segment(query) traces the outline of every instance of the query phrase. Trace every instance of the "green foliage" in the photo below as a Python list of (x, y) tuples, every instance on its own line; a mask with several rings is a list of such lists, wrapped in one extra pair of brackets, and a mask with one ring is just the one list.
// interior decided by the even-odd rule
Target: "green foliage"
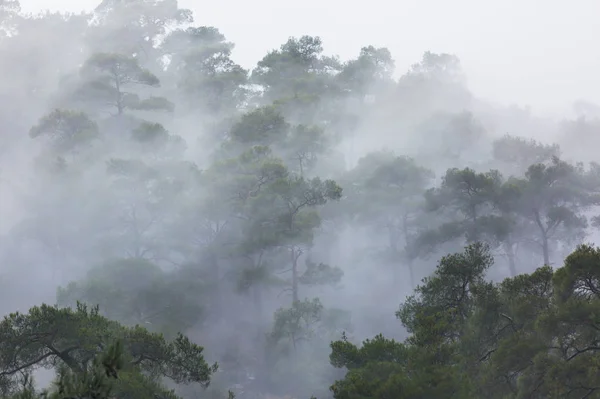
[(117, 343), (110, 346), (105, 353), (101, 354), (95, 356), (89, 365), (87, 365), (81, 370), (75, 371), (65, 366), (59, 367), (57, 380), (54, 383), (55, 387), (50, 394), (46, 393), (42, 394), (50, 399), (60, 399), (72, 397), (79, 398), (110, 398), (115, 390), (115, 385), (114, 381), (119, 379), (119, 373), (123, 367), (123, 349), (119, 340)]
[(286, 153), (285, 158), (289, 159), (289, 164), (293, 165), (297, 165), (297, 169), (300, 176), (304, 176), (306, 172), (310, 172), (317, 162), (320, 156), (325, 154), (329, 147), (329, 141), (325, 134), (324, 130), (316, 126), (299, 125), (292, 128), (286, 140), (283, 144), (283, 151)]
[(582, 167), (572, 165), (554, 156), (549, 164), (535, 164), (530, 166), (525, 174), (525, 178), (515, 182), (521, 189), (520, 201), (516, 205), (516, 211), (535, 227), (536, 233), (536, 240), (542, 249), (544, 264), (551, 264), (550, 251), (551, 244), (561, 240), (571, 246), (583, 239), (587, 225), (587, 219), (583, 212), (599, 202), (595, 187), (591, 187), (585, 183), (585, 173)]
[[(186, 337), (180, 334), (171, 343), (159, 334), (151, 333), (139, 326), (125, 327), (100, 315), (97, 307), (90, 310), (84, 305), (78, 304), (77, 309), (53, 307), (46, 305), (31, 308), (28, 314), (14, 313), (4, 318), (0, 325), (0, 368), (2, 377), (13, 378), (23, 372), (30, 372), (40, 367), (46, 368), (63, 367), (58, 376), (64, 384), (92, 386), (104, 389), (104, 384), (99, 381), (99, 368), (87, 366), (96, 359), (104, 366), (115, 370), (124, 366), (118, 355), (122, 348), (128, 367), (146, 373), (154, 378), (167, 377), (177, 383), (197, 383), (203, 386), (209, 386), (211, 375), (217, 370), (217, 365), (208, 365), (203, 356), (203, 348), (193, 343)], [(122, 341), (113, 348), (109, 349), (112, 342)], [(105, 350), (107, 354), (101, 358), (96, 357)]]
[(237, 142), (248, 145), (258, 145), (269, 146), (278, 141), (284, 140), (288, 133), (289, 125), (285, 120), (284, 116), (280, 114), (276, 108), (272, 106), (258, 108), (243, 115), (238, 123), (233, 126), (229, 134)]
[(131, 137), (135, 144), (134, 149), (139, 150), (146, 154), (152, 154), (155, 159), (165, 160), (168, 159), (177, 159), (187, 147), (185, 141), (179, 136), (170, 134), (162, 124), (143, 121), (131, 132)]
[(154, 87), (160, 87), (160, 82), (158, 77), (148, 70), (140, 66), (138, 59), (126, 55), (114, 53), (96, 53), (91, 56), (82, 67), (81, 74), (84, 81), (77, 94), (82, 100), (89, 101), (114, 107), (120, 116), (126, 109), (137, 110), (160, 110), (173, 111), (173, 105), (165, 99), (157, 97), (153, 97), (143, 100), (133, 91), (126, 91), (128, 87), (134, 85)]
[(377, 84), (388, 83), (391, 78), (394, 71), (394, 63), (391, 54), (387, 48), (375, 48), (374, 46), (362, 47), (359, 55), (356, 60), (351, 60), (346, 63), (338, 76), (347, 90), (351, 92), (364, 95), (369, 93), (373, 86)]
[(98, 354), (81, 371), (75, 371), (63, 365), (59, 366), (56, 378), (50, 388), (39, 393), (34, 389), (31, 378), (26, 374), (21, 389), (10, 397), (13, 399), (32, 399), (36, 398), (49, 399), (91, 398), (102, 399), (109, 399), (115, 397), (125, 397), (135, 399), (154, 397), (164, 399), (178, 399), (174, 392), (166, 389), (158, 382), (142, 373), (137, 369), (125, 366), (125, 355), (121, 341), (116, 341), (103, 352)]
[[(274, 315), (274, 321), (271, 331), (267, 336), (268, 381), (281, 392), (317, 392), (326, 394), (325, 387), (329, 384), (331, 371), (326, 365), (326, 359), (321, 359), (332, 339), (338, 336), (341, 331), (350, 331), (352, 327), (348, 313), (340, 309), (326, 309), (318, 298), (294, 302), (291, 307), (278, 309)], [(302, 380), (295, 380), (297, 375), (303, 375)]]
[(151, 111), (162, 110), (170, 112), (174, 112), (174, 104), (168, 100), (162, 97), (150, 97), (145, 99), (141, 100), (136, 104), (132, 104), (132, 109), (143, 111)]
[(343, 276), (343, 271), (339, 268), (322, 263), (317, 264), (308, 260), (306, 262), (306, 269), (303, 274), (299, 278), (299, 282), (306, 285), (331, 284), (339, 283)]
[[(135, 158), (131, 159), (111, 158), (106, 163), (106, 170), (109, 195), (103, 210), (111, 223), (106, 227), (109, 233), (100, 235), (97, 245), (104, 253), (104, 258), (125, 258), (129, 257), (147, 259), (160, 257), (164, 249), (165, 239), (162, 232), (166, 227), (167, 221), (166, 217), (179, 198), (185, 193), (185, 185), (197, 171), (187, 163), (171, 157), (155, 147), (147, 147), (146, 150), (155, 155), (154, 159)], [(146, 128), (144, 133), (150, 133)]]
[(560, 147), (556, 144), (548, 145), (532, 139), (528, 140), (520, 137), (512, 136), (507, 134), (493, 142), (493, 146), (492, 153), (495, 160), (502, 162), (511, 167), (516, 173), (524, 170), (531, 165), (543, 163), (551, 161), (553, 157), (560, 157)]
[[(9, 133), (0, 154), (19, 174), (3, 173), (0, 190), (15, 196), (17, 225), (9, 221), (1, 240), (0, 260), (15, 270), (3, 276), (2, 293), (26, 291), (34, 298), (45, 298), (55, 281), (73, 281), (58, 291), (58, 306), (36, 306), (27, 314), (12, 313), (0, 325), (0, 394), (28, 399), (39, 396), (30, 374), (39, 366), (54, 370), (58, 377), (46, 396), (54, 398), (128, 398), (223, 397), (232, 385), (241, 397), (267, 397), (267, 392), (287, 397), (325, 396), (329, 383), (336, 398), (565, 398), (597, 395), (595, 271), (599, 251), (580, 246), (558, 271), (546, 266), (529, 275), (518, 275), (538, 257), (550, 266), (572, 251), (600, 224), (600, 217), (588, 219), (599, 203), (600, 165), (570, 164), (559, 158), (559, 146), (507, 135), (496, 140), (487, 130), (549, 131), (525, 110), (486, 105), (470, 93), (458, 57), (428, 52), (397, 80), (390, 50), (367, 45), (350, 61), (325, 54), (323, 40), (314, 36), (292, 37), (264, 56), (250, 72), (234, 61), (234, 45), (215, 27), (193, 25), (192, 11), (181, 8), (176, 0), (102, 0), (95, 10), (77, 15), (21, 13), (18, 1), (0, 0), (0, 47), (3, 82), (0, 130)], [(400, 296), (409, 285), (415, 289), (396, 313), (410, 336), (402, 342), (379, 335), (357, 347), (351, 342), (356, 315), (371, 324), (386, 310), (388, 298)], [(587, 116), (561, 126), (567, 136), (596, 140), (598, 110), (581, 104), (577, 112)], [(26, 131), (41, 150), (26, 190), (19, 190), (30, 149), (20, 141)], [(203, 350), (181, 333), (202, 337), (223, 370), (205, 363)], [(359, 302), (337, 293), (346, 274)], [(435, 272), (417, 284), (431, 269), (427, 257), (442, 257)], [(507, 260), (492, 265), (491, 251)], [(328, 365), (327, 346), (342, 333), (343, 339), (333, 343)], [(175, 391), (164, 389), (163, 378), (169, 378)], [(375, 333), (381, 324), (359, 326)], [(513, 278), (497, 283), (505, 274), (505, 265)], [(567, 147), (566, 156), (582, 159)], [(180, 384), (197, 382), (185, 392)], [(343, 309), (329, 307), (328, 303), (343, 303)]]
[[(242, 234), (234, 250), (237, 255), (245, 256), (244, 266), (237, 271), (239, 287), (247, 289), (256, 284), (281, 285), (281, 279), (273, 277), (273, 264), (281, 261), (281, 250), (287, 252), (291, 259), (291, 283), (294, 300), (298, 299), (298, 286), (301, 274), (297, 261), (302, 253), (313, 244), (314, 232), (322, 223), (316, 208), (329, 202), (341, 199), (342, 189), (334, 180), (308, 179), (291, 174), (280, 159), (273, 156), (270, 147), (254, 146), (237, 157), (217, 163), (209, 173), (214, 175), (215, 179), (228, 173), (228, 178), (217, 180), (217, 185), (230, 203), (236, 215), (244, 217), (240, 227)], [(310, 268), (304, 278), (307, 284), (315, 284), (317, 275), (325, 281), (337, 281), (340, 271), (324, 265), (318, 270)], [(269, 261), (268, 255), (274, 256), (273, 262)]]
[(70, 151), (74, 151), (81, 147), (87, 145), (99, 135), (97, 124), (88, 117), (85, 113), (76, 111), (62, 110), (57, 109), (53, 111), (39, 120), (37, 125), (33, 126), (29, 132), (30, 137), (35, 138), (43, 136), (48, 137), (51, 145), (60, 155)]
[(428, 211), (437, 213), (439, 218), (447, 221), (439, 226), (436, 231), (426, 232), (419, 237), (417, 245), (423, 248), (427, 248), (426, 252), (445, 242), (462, 238), (467, 242), (474, 242), (482, 240), (495, 244), (502, 241), (509, 232), (508, 221), (499, 214), (496, 207), (497, 198), (500, 194), (503, 181), (501, 174), (497, 171), (493, 170), (487, 173), (479, 173), (469, 168), (461, 169), (453, 168), (447, 171), (439, 188), (431, 189), (425, 193)]
[(442, 221), (435, 229), (422, 232), (415, 242), (414, 250), (422, 255), (432, 252), (440, 245), (457, 240), (465, 242), (485, 241), (495, 248), (502, 248), (507, 255), (512, 276), (517, 275), (515, 259), (519, 248), (541, 253), (545, 264), (551, 264), (551, 248), (561, 244), (571, 248), (585, 237), (588, 222), (584, 212), (598, 204), (597, 185), (591, 182), (595, 180), (593, 167), (587, 171), (580, 165), (572, 165), (554, 156), (549, 163), (534, 164), (529, 166), (523, 177), (512, 177), (505, 180), (496, 169), (486, 173), (479, 173), (469, 168), (461, 170), (454, 168), (447, 171), (439, 188), (431, 189), (425, 193), (428, 211)]
[(202, 318), (202, 306), (200, 302), (203, 287), (199, 282), (186, 280), (183, 276), (179, 276), (175, 273), (166, 273), (150, 262), (142, 259), (122, 259), (100, 265), (92, 269), (84, 281), (70, 283), (67, 287), (58, 289), (57, 302), (61, 306), (74, 306), (79, 302), (89, 304), (93, 306), (98, 305), (106, 317), (127, 325), (143, 325), (151, 331), (161, 332), (174, 337), (178, 331), (185, 331), (196, 324)]
[(144, 143), (154, 143), (159, 142), (159, 144), (163, 144), (167, 141), (168, 137), (168, 133), (166, 129), (161, 125), (157, 123), (144, 122), (132, 132), (132, 137), (137, 141)]
[(411, 334), (403, 344), (378, 336), (358, 347), (344, 338), (331, 344), (330, 362), (336, 367), (345, 367), (348, 371), (345, 378), (335, 383), (331, 388), (335, 398), (461, 398), (465, 397), (510, 398), (596, 398), (598, 393), (595, 371), (598, 363), (597, 332), (593, 322), (600, 304), (595, 285), (600, 264), (600, 250), (583, 244), (566, 258), (564, 266), (554, 271), (546, 265), (529, 275), (520, 275), (497, 284), (486, 282), (483, 275), (493, 261), (484, 246), (476, 244), (466, 248), (464, 252), (443, 258), (433, 276), (427, 279), (401, 307), (398, 316)]
[(110, 79), (116, 85), (126, 85), (131, 83), (152, 86), (158, 86), (160, 82), (157, 77), (147, 70), (140, 67), (137, 61), (133, 58), (117, 54), (98, 53), (91, 56), (86, 62), (82, 71), (84, 74), (88, 74), (97, 78), (99, 83), (105, 79)]
[(268, 97), (273, 100), (305, 95), (309, 96), (317, 90), (318, 84), (323, 82), (325, 75), (319, 73), (329, 65), (335, 65), (332, 60), (322, 56), (323, 49), (320, 37), (303, 36), (299, 38), (291, 38), (277, 50), (272, 51), (262, 59), (252, 73), (252, 79), (266, 88)]
[(178, 72), (179, 80), (177, 85), (191, 104), (201, 106), (209, 111), (217, 114), (234, 111), (239, 103), (246, 98), (246, 90), (242, 87), (246, 84), (248, 72), (231, 59), (233, 44), (225, 41), (225, 37), (215, 27), (191, 27), (184, 30), (179, 29), (172, 32), (167, 36), (161, 47), (171, 58), (167, 70)]
[(157, 55), (157, 50), (155, 46), (156, 40), (163, 36), (169, 31), (193, 22), (192, 10), (180, 8), (176, 1), (154, 1), (134, 0), (125, 2), (110, 0), (102, 0), (94, 10), (94, 16), (98, 24), (91, 29), (90, 46), (97, 51), (115, 51), (122, 54), (136, 54), (142, 59)]
[(314, 333), (314, 325), (320, 321), (323, 307), (319, 299), (317, 298), (311, 300), (297, 301), (293, 303), (291, 308), (286, 309), (282, 308), (276, 311), (274, 317), (274, 326), (269, 338), (274, 346), (283, 340), (288, 340), (295, 350), (299, 342), (309, 340)]
[(337, 115), (338, 105), (327, 100), (338, 99), (341, 94), (341, 85), (337, 80), (337, 76), (343, 67), (337, 58), (323, 55), (322, 41), (319, 37), (303, 36), (299, 38), (291, 38), (278, 49), (271, 51), (259, 61), (250, 76), (250, 81), (261, 86), (264, 91), (258, 100), (262, 105), (273, 103), (280, 107), (285, 116), (294, 123), (303, 124), (312, 124), (316, 122), (332, 122)]
[(388, 151), (381, 151), (372, 153), (360, 159), (356, 167), (347, 174), (342, 184), (348, 187), (347, 192), (348, 197), (345, 203), (346, 210), (361, 223), (365, 223), (376, 233), (384, 233), (386, 248), (383, 252), (383, 260), (393, 263), (395, 270), (400, 262), (403, 267), (408, 266), (411, 283), (414, 287), (414, 278), (412, 266), (412, 260), (416, 257), (417, 249), (416, 241), (422, 229), (422, 225), (427, 215), (423, 211), (423, 193), (430, 184), (434, 174), (429, 170), (418, 165), (413, 158), (398, 156)]
[[(409, 296), (396, 315), (412, 335), (409, 341), (421, 344), (452, 343), (461, 336), (463, 323), (473, 307), (473, 290), (483, 284), (483, 278), (485, 273), (494, 262), (489, 252), (489, 248), (478, 242), (467, 247), (464, 252), (447, 256), (441, 259), (434, 275), (423, 280), (423, 285), (416, 288), (416, 296)], [(429, 328), (421, 329), (429, 324)]]

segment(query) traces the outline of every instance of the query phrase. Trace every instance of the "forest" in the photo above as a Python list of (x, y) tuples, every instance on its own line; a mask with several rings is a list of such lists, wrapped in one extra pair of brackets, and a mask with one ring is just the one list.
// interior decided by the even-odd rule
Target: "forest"
[(398, 71), (390, 50), (364, 43), (355, 58), (343, 60), (326, 52), (320, 36), (290, 37), (248, 69), (234, 61), (234, 46), (217, 27), (204, 26), (174, 0), (104, 0), (90, 13), (23, 13), (18, 0), (0, 0), (0, 397), (10, 399), (477, 399), (600, 399), (600, 249), (593, 244), (600, 234), (600, 107), (585, 101), (574, 103), (572, 114), (550, 118), (538, 116), (526, 107), (497, 105), (471, 92), (457, 55), (426, 51), (407, 71)]

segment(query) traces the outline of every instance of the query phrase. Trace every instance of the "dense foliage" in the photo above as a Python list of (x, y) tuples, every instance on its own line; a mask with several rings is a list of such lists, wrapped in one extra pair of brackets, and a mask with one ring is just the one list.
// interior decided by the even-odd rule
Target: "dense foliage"
[(172, 0), (103, 0), (93, 12), (77, 15), (21, 13), (18, 0), (0, 0), (0, 194), (0, 308), (5, 316), (0, 323), (0, 387), (4, 398), (215, 398), (266, 399), (274, 397), (355, 399), (450, 398), (600, 398), (596, 327), (600, 251), (585, 243), (594, 240), (600, 223), (600, 170), (595, 143), (600, 134), (600, 111), (587, 103), (577, 105), (578, 119), (549, 124), (522, 108), (494, 106), (470, 93), (457, 56), (428, 52), (404, 73), (397, 73), (391, 52), (366, 44), (352, 60), (326, 54), (319, 36), (291, 37), (249, 68), (234, 61), (234, 47), (217, 28), (196, 24), (191, 12)]
[(380, 335), (357, 346), (344, 339), (332, 343), (331, 361), (334, 366), (348, 368), (347, 376), (330, 387), (336, 399), (367, 398), (593, 398), (600, 397), (597, 370), (600, 352), (598, 345), (597, 311), (600, 301), (598, 282), (600, 270), (600, 249), (583, 244), (565, 259), (564, 266), (555, 270), (545, 265), (534, 272), (506, 279), (500, 283), (493, 283), (483, 278), (493, 262), (488, 247), (474, 243), (462, 252), (442, 258), (434, 274), (423, 282), (400, 308), (396, 315), (411, 334), (403, 343)]

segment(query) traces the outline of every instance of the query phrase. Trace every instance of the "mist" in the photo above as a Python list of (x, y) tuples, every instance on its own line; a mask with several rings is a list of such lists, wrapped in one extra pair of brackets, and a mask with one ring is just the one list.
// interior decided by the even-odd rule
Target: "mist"
[[(369, 8), (307, 2), (286, 6), (265, 1), (216, 3), (193, 8), (193, 1), (99, 1), (38, 3), (34, 1), (0, 0), (0, 312), (0, 390), (6, 398), (22, 389), (41, 390), (63, 382), (62, 364), (77, 373), (99, 366), (91, 360), (118, 340), (133, 359), (116, 386), (117, 397), (227, 398), (357, 398), (344, 382), (358, 363), (343, 362), (334, 354), (382, 334), (390, 345), (418, 336), (417, 317), (439, 278), (476, 262), (468, 284), (500, 290), (545, 268), (559, 270), (598, 239), (600, 192), (600, 99), (600, 53), (592, 41), (600, 32), (594, 20), (600, 5), (591, 1), (543, 3), (503, 1), (485, 5), (473, 1), (404, 3), (394, 10), (385, 2), (369, 2)], [(472, 309), (487, 309), (474, 293)], [(56, 331), (50, 339), (36, 329)]]

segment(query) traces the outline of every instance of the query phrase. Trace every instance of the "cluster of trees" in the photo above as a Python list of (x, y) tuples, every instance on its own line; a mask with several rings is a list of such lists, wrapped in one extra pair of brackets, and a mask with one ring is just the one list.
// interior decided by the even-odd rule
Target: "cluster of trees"
[[(30, 309), (28, 314), (14, 313), (5, 317), (0, 326), (2, 370), (0, 374), (3, 397), (16, 391), (15, 398), (37, 397), (30, 373), (31, 367), (57, 367), (57, 378), (52, 389), (44, 391), (39, 395), (57, 399), (74, 398), (108, 398), (112, 397), (145, 398), (151, 397), (176, 398), (172, 390), (167, 390), (158, 383), (160, 377), (166, 377), (177, 383), (195, 382), (203, 386), (208, 386), (211, 376), (218, 368), (217, 364), (208, 365), (203, 356), (203, 348), (193, 343), (186, 337), (180, 334), (172, 341), (167, 341), (163, 335), (149, 332), (140, 326), (128, 328), (99, 314), (98, 307), (91, 309), (80, 303), (75, 309), (44, 305)], [(19, 378), (10, 378), (16, 374)]]
[(372, 153), (360, 160), (358, 166), (350, 172), (348, 179), (352, 186), (349, 199), (354, 202), (354, 213), (376, 228), (385, 229), (389, 240), (389, 252), (409, 268), (411, 277), (413, 259), (437, 252), (437, 248), (452, 242), (470, 242), (485, 241), (495, 249), (499, 248), (508, 260), (508, 266), (512, 277), (518, 273), (516, 261), (517, 256), (539, 256), (536, 262), (549, 265), (553, 264), (553, 257), (563, 256), (585, 237), (588, 224), (586, 213), (600, 204), (598, 165), (594, 164), (587, 170), (581, 164), (573, 165), (559, 159), (556, 146), (546, 146), (507, 135), (493, 142), (495, 159), (502, 162), (521, 162), (519, 151), (527, 150), (525, 162), (538, 161), (525, 167), (520, 175), (505, 178), (498, 169), (491, 169), (487, 172), (479, 172), (471, 168), (450, 168), (444, 174), (439, 185), (429, 188), (432, 184), (433, 172), (419, 165), (411, 158), (397, 156), (388, 152)]
[(345, 337), (331, 344), (331, 364), (348, 369), (345, 378), (335, 382), (331, 388), (335, 399), (366, 398), (546, 398), (600, 398), (600, 388), (597, 375), (600, 356), (597, 315), (600, 298), (599, 294), (600, 250), (589, 245), (581, 245), (565, 259), (564, 266), (554, 269), (546, 265), (529, 274), (524, 274), (496, 283), (485, 280), (485, 273), (494, 264), (488, 246), (478, 243), (466, 247), (464, 251), (443, 257), (432, 276), (427, 278), (400, 307), (396, 315), (411, 335), (402, 343), (379, 335), (357, 347)]
[[(266, 394), (344, 398), (593, 397), (597, 391), (593, 378), (594, 356), (594, 268), (600, 255), (590, 247), (579, 247), (600, 223), (594, 212), (600, 203), (600, 165), (571, 161), (576, 152), (561, 153), (561, 146), (496, 132), (524, 118), (520, 110), (492, 110), (470, 93), (456, 56), (428, 53), (397, 80), (388, 49), (364, 46), (356, 58), (346, 61), (324, 54), (320, 37), (291, 38), (247, 70), (232, 59), (233, 46), (217, 28), (195, 25), (191, 13), (173, 1), (104, 1), (89, 15), (22, 15), (18, 0), (0, 0), (0, 31), (1, 75), (12, 77), (0, 83), (0, 126), (12, 151), (0, 154), (14, 169), (0, 171), (0, 191), (19, 181), (29, 182), (23, 191), (14, 190), (19, 216), (0, 239), (1, 303), (35, 286), (44, 305), (8, 315), (0, 324), (0, 388), (6, 397), (93, 398), (259, 397)], [(414, 289), (398, 313), (406, 331), (394, 325), (397, 341), (380, 335), (358, 347), (351, 343), (384, 328), (382, 321)], [(593, 136), (600, 125), (587, 107), (585, 117), (561, 126), (572, 135)], [(42, 367), (56, 371), (56, 380), (44, 393), (34, 385), (34, 372)], [(430, 260), (468, 245), (464, 252), (444, 257), (434, 271)], [(562, 269), (551, 269), (570, 253)], [(527, 115), (529, 125), (546, 126)]]

